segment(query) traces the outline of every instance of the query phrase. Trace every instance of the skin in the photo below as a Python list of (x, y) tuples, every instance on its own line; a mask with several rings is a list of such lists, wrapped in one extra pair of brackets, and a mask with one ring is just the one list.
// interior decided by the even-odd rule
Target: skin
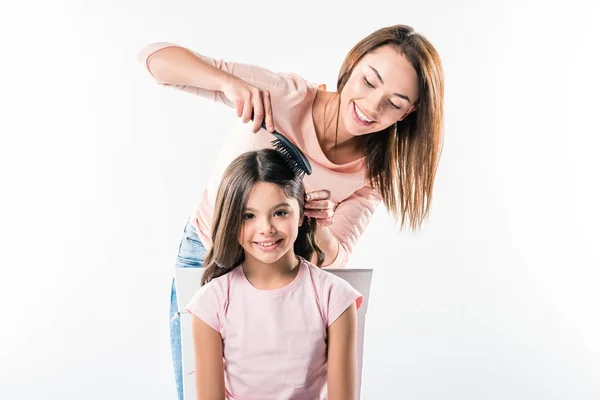
[[(298, 229), (302, 224), (303, 218), (298, 201), (287, 197), (281, 188), (274, 184), (265, 182), (259, 182), (252, 188), (243, 216), (244, 221), (239, 237), (239, 242), (245, 253), (245, 260), (243, 264), (243, 269), (249, 281), (258, 288), (264, 290), (273, 289), (284, 286), (292, 281), (296, 277), (298, 262), (293, 247), (298, 234)], [(266, 247), (259, 244), (277, 242), (274, 246)]]
[[(337, 93), (333, 92), (319, 91), (313, 107), (313, 119), (321, 147), (329, 159), (339, 164), (349, 163), (364, 157), (361, 137), (382, 130), (403, 119), (415, 110), (415, 103), (418, 99), (418, 80), (416, 72), (406, 57), (391, 46), (383, 46), (365, 55), (356, 65), (341, 93), (339, 112), (339, 123), (337, 139), (334, 132), (337, 113)], [(366, 126), (356, 123), (354, 105), (366, 116), (374, 122)]]

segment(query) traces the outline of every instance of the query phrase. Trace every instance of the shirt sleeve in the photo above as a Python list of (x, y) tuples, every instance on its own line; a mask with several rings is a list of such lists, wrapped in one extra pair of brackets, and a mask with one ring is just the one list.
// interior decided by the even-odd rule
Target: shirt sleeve
[[(205, 56), (190, 50), (197, 56), (210, 65), (233, 75), (262, 90), (268, 90), (271, 96), (273, 110), (280, 104), (286, 108), (292, 107), (300, 102), (306, 97), (308, 89), (308, 82), (296, 74), (276, 73), (258, 66), (215, 59)], [(163, 86), (170, 87), (234, 107), (232, 103), (219, 91), (208, 90), (198, 87), (183, 85), (174, 85), (159, 81), (153, 76), (157, 83)], [(148, 73), (152, 76), (147, 63), (149, 57), (159, 50), (170, 47), (182, 47), (176, 44), (165, 42), (159, 42), (145, 46), (138, 54), (138, 60), (144, 67)]]
[(224, 301), (218, 282), (211, 281), (199, 289), (195, 294), (190, 303), (186, 306), (186, 310), (191, 314), (196, 316), (217, 332), (221, 333), (221, 318)]
[(355, 304), (358, 310), (362, 304), (363, 296), (346, 281), (328, 272), (323, 282), (323, 286), (321, 299), (325, 303), (321, 305), (326, 312), (326, 322), (328, 327), (336, 321), (347, 308), (354, 304)]
[(369, 223), (377, 207), (381, 204), (382, 200), (381, 196), (375, 189), (366, 186), (358, 190), (345, 200), (340, 203), (334, 212), (333, 223), (329, 228), (339, 244), (339, 249), (336, 258), (328, 265), (322, 266), (328, 268), (341, 268), (345, 266), (348, 260), (348, 257), (354, 248), (357, 242)]

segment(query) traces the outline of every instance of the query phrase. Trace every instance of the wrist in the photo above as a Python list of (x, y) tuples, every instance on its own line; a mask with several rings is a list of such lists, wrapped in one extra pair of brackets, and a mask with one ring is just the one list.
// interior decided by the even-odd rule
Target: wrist
[(338, 241), (330, 231), (329, 227), (323, 227), (318, 225), (317, 229), (316, 240), (317, 244), (326, 255), (326, 264), (332, 261), (337, 257), (339, 250), (340, 245)]
[(238, 84), (241, 79), (233, 75), (223, 71), (219, 71), (220, 75), (217, 80), (217, 90), (224, 92), (225, 91), (229, 88)]

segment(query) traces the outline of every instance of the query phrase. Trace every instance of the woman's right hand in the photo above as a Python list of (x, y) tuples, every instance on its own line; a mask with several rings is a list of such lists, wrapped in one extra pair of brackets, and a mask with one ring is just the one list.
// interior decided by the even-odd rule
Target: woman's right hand
[(221, 90), (227, 98), (235, 107), (237, 116), (242, 118), (243, 123), (253, 120), (252, 132), (257, 133), (261, 128), (263, 119), (269, 132), (274, 132), (274, 127), (271, 103), (270, 95), (269, 91), (260, 89), (250, 84), (239, 78), (235, 78), (230, 82), (224, 85)]

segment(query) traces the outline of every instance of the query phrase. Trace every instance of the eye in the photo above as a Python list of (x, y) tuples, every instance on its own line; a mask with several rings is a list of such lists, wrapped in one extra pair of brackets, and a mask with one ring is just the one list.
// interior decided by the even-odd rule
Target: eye
[(365, 77), (364, 76), (364, 80), (363, 78), (365, 85), (366, 85), (371, 88), (374, 88), (374, 85), (371, 84), (369, 80)]
[(280, 217), (281, 217), (285, 216), (289, 214), (289, 212), (284, 210), (279, 210), (275, 212), (275, 216)]
[(391, 101), (389, 101), (389, 105), (393, 108), (397, 110), (401, 110), (399, 109), (402, 107), (398, 106)]
[(243, 215), (243, 220), (250, 220), (254, 218), (254, 215), (250, 213), (246, 213), (244, 214)]

